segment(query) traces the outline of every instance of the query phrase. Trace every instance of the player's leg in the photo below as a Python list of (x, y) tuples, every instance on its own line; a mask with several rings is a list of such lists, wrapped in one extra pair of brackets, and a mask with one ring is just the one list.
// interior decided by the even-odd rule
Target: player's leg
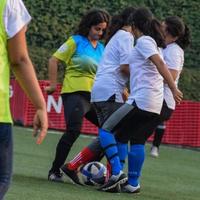
[[(110, 117), (106, 119), (99, 134), (101, 145), (104, 150), (105, 154), (111, 165), (112, 169), (112, 174), (107, 183), (103, 185), (100, 189), (104, 191), (109, 191), (116, 187), (119, 183), (123, 183), (127, 179), (125, 174), (121, 171), (121, 166), (120, 159), (118, 153), (117, 143), (115, 139), (115, 135), (113, 133), (112, 135), (112, 130), (117, 130), (117, 127), (120, 127), (120, 123), (123, 123), (123, 120), (125, 120), (125, 118), (133, 108), (133, 106), (126, 104), (122, 106), (110, 115)], [(105, 130), (110, 130), (108, 131)]]
[(11, 180), (12, 168), (13, 150), (12, 130), (11, 124), (0, 123), (0, 199), (2, 200), (5, 194), (8, 189)]
[(132, 134), (130, 142), (130, 150), (128, 154), (128, 182), (124, 185), (122, 187), (122, 191), (125, 192), (132, 193), (136, 193), (140, 191), (140, 181), (139, 181), (145, 159), (145, 151), (146, 133), (147, 131), (155, 128), (155, 125), (157, 121), (158, 115), (153, 114), (149, 112), (143, 111), (139, 109), (138, 108), (130, 122), (129, 130), (132, 131)]
[(99, 139), (98, 137), (94, 139), (88, 146), (83, 148), (71, 161), (66, 164), (67, 168), (71, 170), (77, 170), (80, 166), (92, 161), (98, 161), (102, 158), (103, 154), (103, 151), (100, 145)]
[(153, 141), (150, 154), (153, 157), (158, 157), (159, 155), (159, 147), (162, 141), (163, 136), (165, 131), (165, 127), (164, 123), (160, 123), (162, 124), (158, 125), (156, 129), (155, 129)]
[(74, 182), (79, 184), (80, 182), (77, 173), (79, 168), (83, 165), (89, 162), (94, 161), (100, 161), (103, 156), (104, 155), (98, 138), (95, 138), (92, 143), (82, 149), (82, 151), (77, 154), (71, 161), (65, 164), (61, 167), (61, 170)]
[(159, 155), (159, 148), (162, 141), (163, 135), (164, 137), (165, 129), (166, 128), (164, 122), (170, 119), (171, 116), (173, 112), (173, 110), (169, 108), (168, 107), (165, 101), (164, 100), (160, 116), (160, 122), (155, 130), (154, 138), (153, 143), (151, 150), (150, 155), (154, 157), (158, 157)]
[(58, 181), (60, 181), (61, 177), (60, 176), (60, 168), (64, 163), (68, 155), (73, 144), (76, 140), (79, 137), (82, 124), (85, 113), (87, 113), (90, 108), (90, 104), (85, 98), (80, 95), (76, 94), (72, 94), (68, 95), (62, 95), (63, 102), (64, 108), (64, 112), (67, 129), (65, 133), (63, 134), (58, 143), (56, 149), (56, 154), (51, 168), (49, 172), (49, 180)]

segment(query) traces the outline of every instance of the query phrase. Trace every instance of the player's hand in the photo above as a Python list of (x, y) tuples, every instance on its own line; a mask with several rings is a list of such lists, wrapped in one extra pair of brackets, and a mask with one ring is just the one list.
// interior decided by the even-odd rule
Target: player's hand
[(47, 94), (53, 94), (56, 90), (56, 86), (51, 85), (44, 88), (44, 89)]
[(176, 103), (176, 104), (180, 104), (181, 100), (182, 102), (183, 97), (183, 93), (177, 88), (172, 91), (174, 99)]
[(128, 90), (129, 89), (125, 88), (122, 94), (123, 101), (126, 102), (128, 98), (129, 94)]
[(34, 115), (33, 126), (33, 136), (36, 137), (38, 136), (36, 143), (39, 144), (41, 144), (44, 139), (45, 138), (47, 134), (48, 124), (48, 120), (47, 113), (46, 109), (38, 109), (36, 112), (35, 117)]

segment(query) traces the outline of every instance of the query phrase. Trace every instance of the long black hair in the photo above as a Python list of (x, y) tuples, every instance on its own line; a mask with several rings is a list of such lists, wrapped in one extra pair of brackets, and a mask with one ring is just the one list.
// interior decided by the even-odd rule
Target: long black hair
[[(99, 23), (103, 23), (103, 22), (107, 23), (107, 26), (109, 26), (110, 18), (110, 16), (108, 12), (104, 10), (100, 9), (92, 9), (89, 11), (82, 17), (77, 30), (76, 32), (75, 30), (75, 34), (79, 34), (83, 36), (87, 37), (92, 26), (98, 25)], [(106, 34), (106, 30), (105, 30), (102, 36), (102, 40), (104, 38)]]
[(164, 21), (166, 25), (166, 30), (171, 36), (179, 38), (175, 41), (181, 48), (183, 48), (184, 49), (189, 46), (189, 45), (191, 42), (190, 35), (190, 31), (186, 24), (185, 25), (183, 21), (180, 17), (176, 16), (172, 16), (165, 18), (165, 20)]
[(107, 34), (105, 43), (107, 44), (113, 35), (120, 29), (124, 26), (128, 26), (131, 25), (131, 18), (136, 9), (133, 7), (128, 7), (124, 9), (120, 14), (116, 15), (113, 16), (111, 22), (111, 23), (108, 29), (108, 34)]
[(159, 48), (160, 47), (165, 48), (164, 33), (163, 31), (161, 22), (156, 19), (153, 15), (151, 11), (148, 8), (142, 7), (136, 10), (132, 17), (132, 25), (138, 29), (145, 35), (151, 36), (156, 42)]

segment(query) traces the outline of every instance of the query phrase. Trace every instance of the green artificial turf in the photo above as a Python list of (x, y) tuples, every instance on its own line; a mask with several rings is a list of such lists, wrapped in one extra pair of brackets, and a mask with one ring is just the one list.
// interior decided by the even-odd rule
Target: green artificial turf
[[(150, 146), (148, 143), (146, 146), (146, 159), (143, 170), (141, 180), (141, 194), (117, 194), (101, 192), (97, 191), (94, 187), (79, 186), (71, 184), (70, 182), (62, 183), (54, 183), (47, 181), (47, 174), (54, 156), (56, 145), (60, 137), (60, 134), (53, 134), (50, 132), (42, 145), (36, 145), (31, 135), (31, 130), (26, 128), (18, 127), (14, 127), (14, 169), (13, 180), (10, 189), (7, 194), (6, 200), (98, 200), (124, 200), (128, 199), (147, 200), (200, 200), (200, 152), (191, 150), (166, 146), (162, 145), (160, 152), (160, 157), (156, 159), (149, 156)], [(91, 138), (81, 136), (73, 146), (68, 159), (71, 158), (93, 139)]]

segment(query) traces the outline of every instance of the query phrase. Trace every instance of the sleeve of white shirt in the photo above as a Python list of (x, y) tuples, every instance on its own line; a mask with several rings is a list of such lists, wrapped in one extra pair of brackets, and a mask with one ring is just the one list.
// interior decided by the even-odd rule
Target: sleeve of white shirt
[(120, 64), (129, 64), (129, 59), (130, 53), (133, 48), (134, 43), (134, 39), (132, 35), (131, 37), (131, 34), (127, 32), (128, 33), (124, 34), (123, 38), (120, 38), (119, 41), (119, 46), (120, 60)]
[(183, 65), (183, 58), (184, 60), (183, 56), (184, 57), (182, 52), (177, 48), (172, 48), (167, 52), (168, 53), (164, 55), (164, 59), (169, 69), (178, 70), (178, 71), (182, 69)]
[(7, 2), (4, 13), (4, 22), (6, 31), (8, 38), (12, 38), (13, 37), (26, 25), (30, 22), (31, 18), (22, 0), (7, 0)]
[(139, 38), (137, 43), (136, 44), (135, 48), (140, 52), (145, 59), (147, 59), (152, 56), (158, 54), (159, 54), (158, 48), (156, 43), (154, 39), (148, 36), (142, 36), (142, 38)]

